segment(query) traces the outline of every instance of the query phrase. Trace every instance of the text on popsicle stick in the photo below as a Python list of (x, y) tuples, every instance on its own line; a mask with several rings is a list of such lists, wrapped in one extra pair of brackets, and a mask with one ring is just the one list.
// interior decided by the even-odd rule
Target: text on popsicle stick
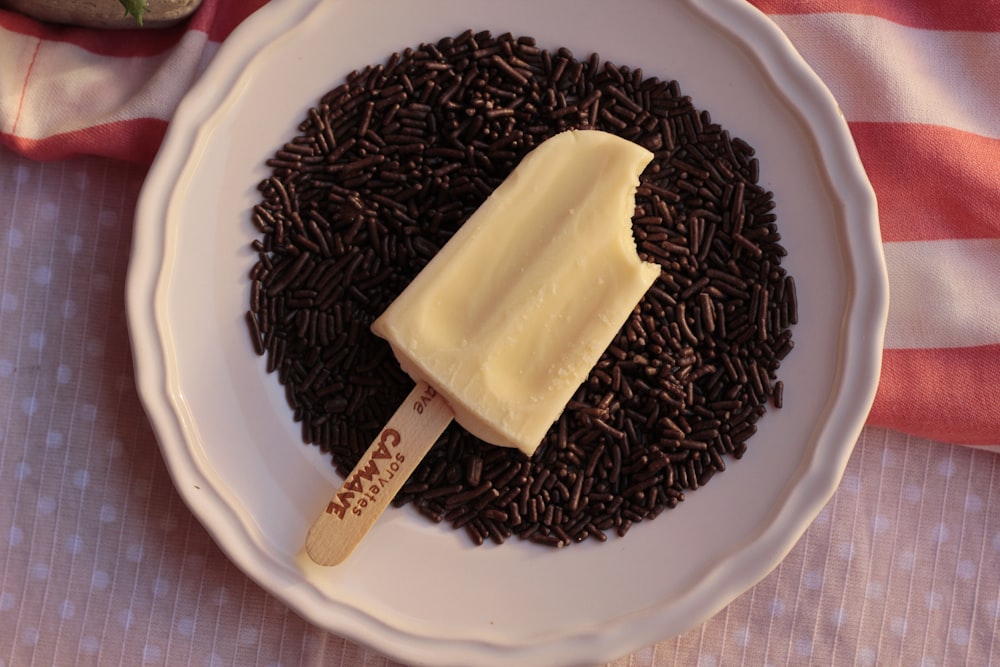
[[(387, 426), (380, 433), (376, 440), (375, 446), (368, 451), (368, 460), (356, 466), (334, 498), (328, 503), (325, 513), (344, 520), (349, 510), (356, 516), (361, 516), (364, 510), (398, 473), (401, 465), (405, 460), (405, 456), (402, 452), (394, 451), (403, 440), (399, 431)], [(427, 385), (425, 390), (415, 397), (411, 405), (413, 411), (417, 414), (422, 414), (427, 406), (437, 395), (436, 389)]]

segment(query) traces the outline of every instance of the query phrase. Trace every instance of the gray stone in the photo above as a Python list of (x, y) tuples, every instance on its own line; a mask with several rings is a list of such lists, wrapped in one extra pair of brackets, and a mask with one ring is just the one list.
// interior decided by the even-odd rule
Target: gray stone
[[(13, 10), (43, 21), (89, 27), (117, 29), (138, 27), (133, 16), (125, 16), (125, 11), (119, 0), (0, 0), (0, 7)], [(176, 23), (190, 16), (200, 5), (203, 0), (147, 0), (150, 9), (143, 15), (143, 25), (147, 28), (165, 27)]]

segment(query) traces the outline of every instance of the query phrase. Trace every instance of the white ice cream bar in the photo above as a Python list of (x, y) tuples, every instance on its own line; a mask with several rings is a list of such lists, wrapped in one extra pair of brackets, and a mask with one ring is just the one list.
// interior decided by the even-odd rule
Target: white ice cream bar
[(533, 453), (661, 270), (657, 265), (640, 261), (630, 227), (639, 176), (653, 154), (633, 142), (597, 130), (573, 130), (556, 135), (533, 150), (374, 323), (373, 332), (388, 340), (403, 369), (415, 380), (425, 380), (445, 397), (461, 426), (484, 441)]

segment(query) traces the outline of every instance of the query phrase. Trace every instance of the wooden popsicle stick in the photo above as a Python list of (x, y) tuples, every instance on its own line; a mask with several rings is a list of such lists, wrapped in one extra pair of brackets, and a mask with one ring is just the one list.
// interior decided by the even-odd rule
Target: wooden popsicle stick
[(306, 538), (306, 552), (315, 563), (324, 566), (338, 565), (348, 557), (392, 500), (454, 416), (450, 406), (432, 386), (420, 380), (388, 421), (310, 529)]

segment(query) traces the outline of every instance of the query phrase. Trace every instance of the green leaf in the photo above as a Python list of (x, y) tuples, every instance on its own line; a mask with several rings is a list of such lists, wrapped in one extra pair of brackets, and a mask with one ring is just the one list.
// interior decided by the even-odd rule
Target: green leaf
[(126, 16), (130, 15), (134, 17), (137, 23), (141, 27), (143, 24), (143, 15), (150, 9), (146, 0), (119, 0), (125, 9)]

